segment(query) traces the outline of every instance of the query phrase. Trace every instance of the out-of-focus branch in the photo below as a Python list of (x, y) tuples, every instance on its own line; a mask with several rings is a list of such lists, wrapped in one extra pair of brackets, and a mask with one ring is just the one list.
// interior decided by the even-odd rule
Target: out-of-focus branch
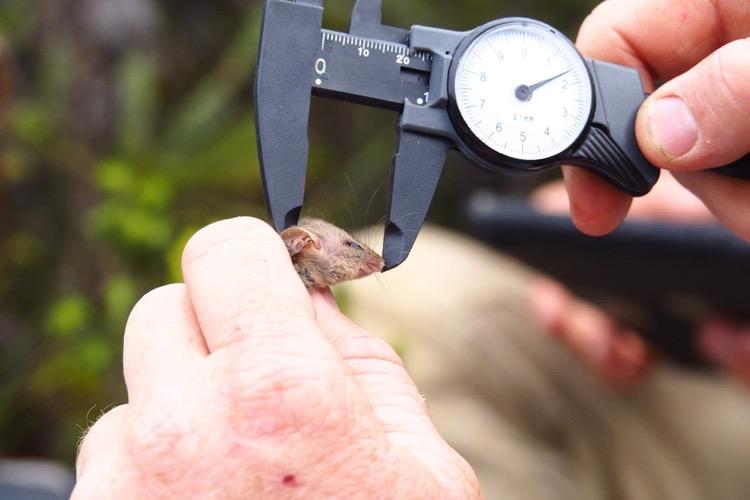
[(13, 90), (12, 64), (9, 47), (1, 37), (0, 40), (0, 133), (5, 128)]

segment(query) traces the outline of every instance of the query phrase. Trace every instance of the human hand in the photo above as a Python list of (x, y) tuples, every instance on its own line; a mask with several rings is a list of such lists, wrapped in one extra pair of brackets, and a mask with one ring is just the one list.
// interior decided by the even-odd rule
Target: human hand
[[(547, 278), (540, 278), (531, 287), (529, 297), (533, 309), (545, 329), (565, 344), (606, 383), (621, 389), (628, 389), (638, 385), (650, 371), (654, 358), (647, 345), (635, 332), (624, 328), (602, 310), (575, 297), (561, 285)], [(710, 360), (750, 385), (750, 327), (715, 318), (702, 326), (696, 347)], [(630, 213), (630, 218), (657, 219), (686, 224), (712, 222), (714, 218), (702, 203), (667, 174), (662, 177), (650, 197), (637, 199)], [(538, 190), (532, 197), (532, 202), (540, 211), (558, 213), (568, 210), (568, 200), (562, 183), (553, 183)]]
[(239, 218), (213, 224), (195, 234), (183, 253), (184, 284), (169, 285), (150, 292), (134, 307), (126, 327), (124, 345), (124, 372), (129, 402), (104, 414), (83, 439), (77, 462), (78, 483), (72, 498), (480, 498), (479, 486), (471, 467), (441, 439), (426, 413), (423, 400), (394, 351), (386, 343), (354, 325), (339, 312), (329, 290), (307, 292), (295, 272), (282, 240), (268, 225), (252, 218)]
[[(564, 343), (592, 372), (608, 385), (620, 390), (628, 390), (636, 387), (647, 378), (655, 362), (654, 354), (636, 332), (623, 327), (599, 308), (576, 297), (561, 285), (549, 279), (539, 278), (530, 288), (529, 299), (538, 319), (547, 332)], [(750, 388), (750, 326), (722, 318), (712, 318), (699, 328), (696, 347), (706, 359)]]
[[(639, 145), (647, 159), (658, 167), (672, 171), (680, 182), (698, 196), (722, 223), (742, 238), (750, 240), (750, 182), (720, 175), (702, 170), (731, 163), (750, 152), (750, 38), (750, 3), (730, 0), (607, 0), (597, 7), (584, 23), (576, 43), (585, 56), (638, 68), (649, 91), (654, 90), (655, 82), (665, 82), (644, 104), (638, 116), (636, 130)], [(629, 209), (632, 199), (589, 172), (575, 167), (564, 167), (564, 173), (571, 204), (571, 215), (577, 227), (589, 235), (601, 235), (610, 232), (623, 220)]]
[(708, 359), (725, 369), (731, 375), (746, 386), (750, 387), (750, 325), (740, 323), (724, 318), (713, 318), (702, 326), (699, 338), (700, 347)]

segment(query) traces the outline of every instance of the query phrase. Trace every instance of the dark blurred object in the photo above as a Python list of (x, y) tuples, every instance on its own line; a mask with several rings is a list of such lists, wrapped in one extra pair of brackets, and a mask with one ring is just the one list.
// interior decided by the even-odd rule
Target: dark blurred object
[(695, 349), (696, 328), (711, 314), (721, 313), (750, 320), (750, 304), (746, 288), (750, 280), (750, 246), (719, 225), (680, 225), (645, 221), (627, 222), (609, 236), (598, 238), (589, 237), (579, 232), (567, 216), (546, 215), (538, 213), (522, 200), (482, 193), (472, 197), (468, 205), (469, 233), (561, 282), (582, 298), (600, 306), (624, 325), (632, 328), (647, 339), (666, 357), (685, 366), (697, 368), (708, 366)]
[(58, 463), (44, 461), (22, 460), (0, 460), (0, 499), (7, 500), (60, 500), (69, 498), (74, 485), (75, 479), (71, 470)]

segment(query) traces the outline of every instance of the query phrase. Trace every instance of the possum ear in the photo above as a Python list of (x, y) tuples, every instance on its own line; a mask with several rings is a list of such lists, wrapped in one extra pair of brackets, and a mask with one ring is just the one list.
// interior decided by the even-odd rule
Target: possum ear
[(313, 247), (317, 249), (322, 248), (317, 237), (302, 227), (297, 226), (293, 226), (282, 231), (281, 236), (291, 256), (294, 256), (300, 253), (307, 248)]

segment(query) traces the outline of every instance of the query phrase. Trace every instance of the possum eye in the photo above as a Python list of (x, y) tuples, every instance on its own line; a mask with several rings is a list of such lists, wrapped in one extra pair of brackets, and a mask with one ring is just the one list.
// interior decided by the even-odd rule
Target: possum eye
[(362, 246), (356, 242), (351, 240), (349, 240), (345, 242), (345, 245), (355, 250), (363, 250)]

